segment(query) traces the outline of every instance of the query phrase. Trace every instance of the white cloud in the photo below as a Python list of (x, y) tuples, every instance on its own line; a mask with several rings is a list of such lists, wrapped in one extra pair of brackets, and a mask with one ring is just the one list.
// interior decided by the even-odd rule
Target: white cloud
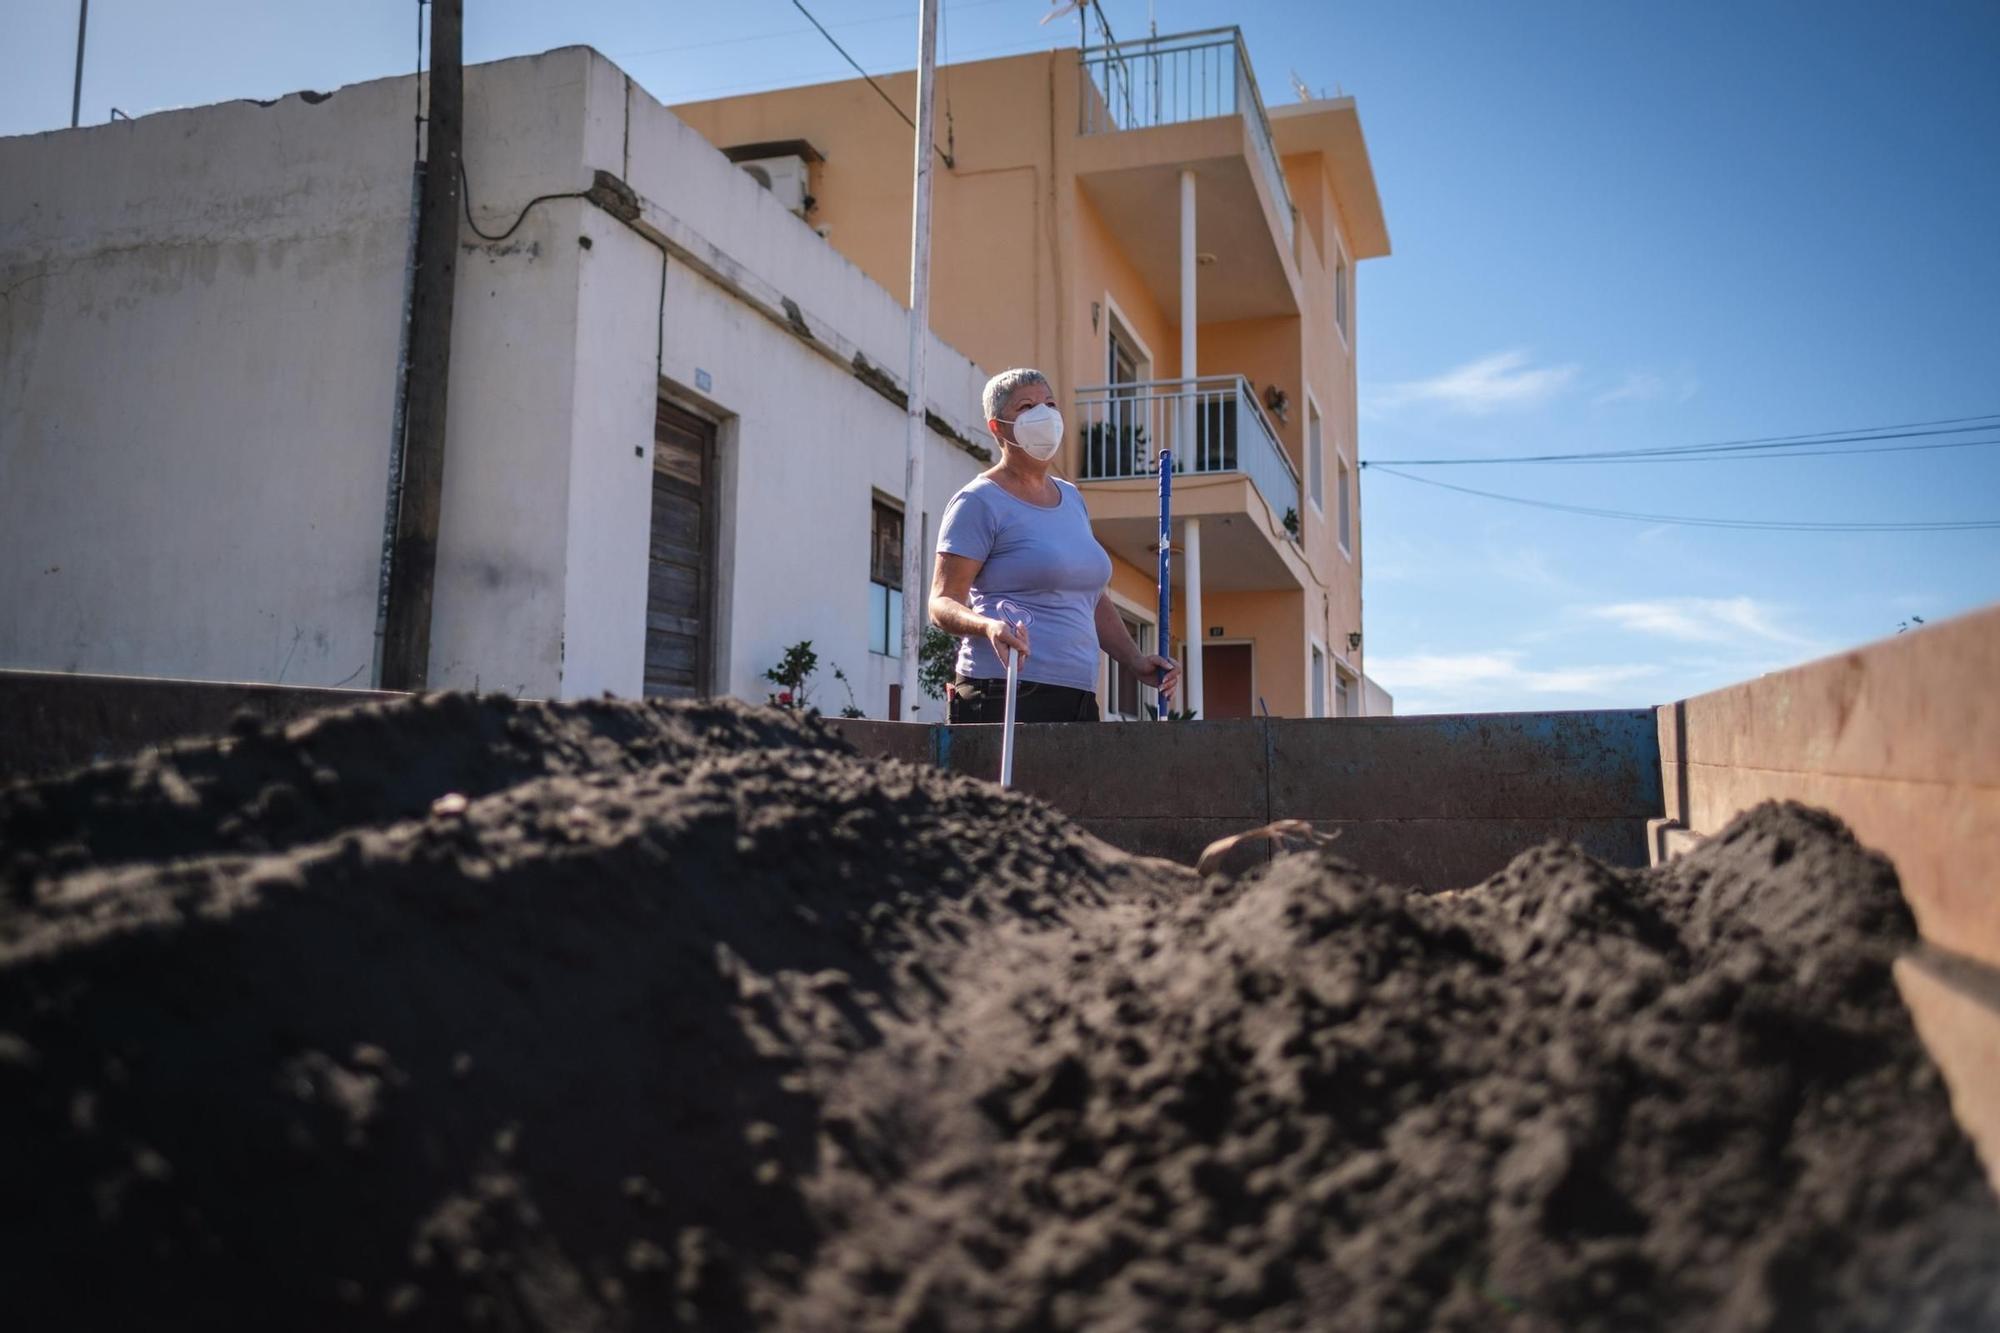
[(1627, 374), (1617, 385), (1596, 395), (1593, 402), (1600, 405), (1623, 401), (1643, 401), (1657, 398), (1665, 392), (1665, 382), (1658, 376), (1649, 372), (1633, 372)]
[(1528, 352), (1518, 349), (1495, 353), (1460, 366), (1432, 378), (1370, 386), (1364, 393), (1371, 412), (1412, 405), (1431, 405), (1468, 415), (1485, 415), (1502, 410), (1534, 407), (1566, 390), (1578, 374), (1578, 367), (1572, 364), (1532, 367)]
[(1367, 671), (1396, 696), (1399, 712), (1495, 711), (1549, 706), (1551, 695), (1574, 696), (1599, 700), (1625, 693), (1621, 688), (1656, 674), (1659, 666), (1651, 663), (1566, 666), (1543, 669), (1523, 664), (1523, 655), (1512, 650), (1459, 654), (1425, 654), (1369, 658)]
[(1691, 371), (1684, 371), (1671, 379), (1650, 371), (1627, 372), (1615, 385), (1594, 395), (1592, 402), (1598, 406), (1622, 402), (1644, 402), (1669, 399), (1678, 404), (1688, 402), (1698, 390), (1698, 381)]
[(1823, 649), (1821, 642), (1781, 626), (1773, 609), (1746, 595), (1729, 598), (1684, 597), (1625, 602), (1587, 608), (1589, 614), (1633, 631), (1685, 642), (1751, 648), (1776, 646), (1809, 651)]

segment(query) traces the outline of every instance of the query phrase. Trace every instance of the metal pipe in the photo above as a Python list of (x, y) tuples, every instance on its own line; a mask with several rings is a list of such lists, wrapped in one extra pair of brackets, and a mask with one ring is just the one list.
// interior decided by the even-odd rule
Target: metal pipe
[(83, 77), (87, 28), (88, 0), (80, 0), (77, 46), (73, 92), (71, 128), (77, 128), (80, 123), (81, 82)]
[[(1172, 457), (1170, 448), (1159, 451), (1158, 474), (1159, 517), (1157, 565), (1157, 625), (1155, 651), (1162, 657), (1171, 656), (1170, 612), (1171, 606), (1171, 497)], [(1161, 688), (1156, 693), (1156, 720), (1167, 721), (1172, 708), (1171, 695)]]
[[(924, 540), (925, 365), (929, 331), (929, 278), (931, 237), (932, 157), (938, 0), (920, 0), (918, 102), (914, 141), (915, 170), (908, 326), (903, 578), (906, 598), (901, 637), (900, 688), (902, 699), (914, 702), (919, 696), (919, 660), (923, 631), (929, 620)], [(925, 614), (909, 614), (908, 601), (914, 597)]]

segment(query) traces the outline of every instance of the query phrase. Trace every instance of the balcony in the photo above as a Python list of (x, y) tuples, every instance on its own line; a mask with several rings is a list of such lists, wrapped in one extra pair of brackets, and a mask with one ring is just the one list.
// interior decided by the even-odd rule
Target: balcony
[(1165, 309), (1181, 308), (1180, 177), (1189, 170), (1196, 176), (1196, 246), (1217, 259), (1198, 276), (1201, 322), (1295, 315), (1300, 311), (1294, 255), (1295, 213), (1267, 115), (1236, 28), (1112, 43), (1084, 49), (1079, 56), (1079, 116), (1074, 158), (1076, 177), (1117, 248), (1123, 251)]
[(1150, 567), (1157, 534), (1156, 486), (1159, 449), (1171, 449), (1176, 477), (1174, 515), (1203, 518), (1208, 551), (1202, 585), (1219, 591), (1303, 587), (1308, 578), (1302, 554), (1283, 528), (1284, 514), (1301, 512), (1301, 482), (1246, 379), (1241, 376), (1211, 376), (1189, 381), (1154, 381), (1079, 388), (1076, 402), (1081, 452), (1076, 477), (1087, 489), (1095, 529), (1111, 552), (1142, 568)]
[(1238, 28), (1230, 27), (1164, 37), (1152, 37), (1088, 48), (1081, 53), (1082, 76), (1088, 86), (1080, 100), (1082, 136), (1238, 116), (1244, 119), (1271, 195), (1279, 202), (1280, 221), (1287, 247), (1292, 244), (1295, 224), (1290, 196), (1274, 145), (1270, 124)]

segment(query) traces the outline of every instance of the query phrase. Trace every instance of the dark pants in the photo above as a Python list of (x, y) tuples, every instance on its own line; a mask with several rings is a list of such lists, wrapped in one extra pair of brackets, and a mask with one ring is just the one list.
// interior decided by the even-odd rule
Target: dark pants
[[(1095, 692), (1024, 680), (1017, 685), (1016, 720), (1023, 723), (1099, 721), (1099, 712)], [(957, 679), (947, 687), (949, 723), (1004, 723), (1006, 681), (1002, 679)]]

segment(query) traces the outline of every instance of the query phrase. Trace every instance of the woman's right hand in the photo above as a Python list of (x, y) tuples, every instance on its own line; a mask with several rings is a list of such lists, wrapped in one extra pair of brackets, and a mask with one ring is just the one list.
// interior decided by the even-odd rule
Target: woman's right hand
[(1029, 656), (1029, 644), (1027, 627), (996, 619), (989, 619), (985, 630), (985, 634), (996, 656), (1004, 665), (1007, 661), (1009, 649), (1018, 651), (1023, 660)]

